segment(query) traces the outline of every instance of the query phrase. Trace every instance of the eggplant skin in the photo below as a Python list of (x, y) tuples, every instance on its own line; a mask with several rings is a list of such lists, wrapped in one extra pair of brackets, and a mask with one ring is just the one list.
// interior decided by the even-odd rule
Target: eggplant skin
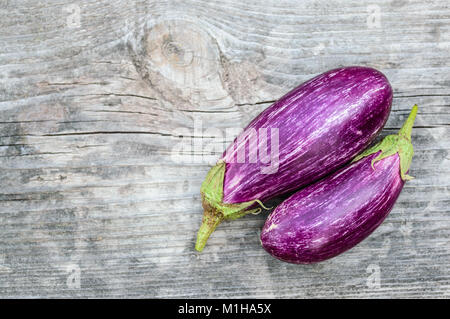
[(261, 233), (261, 242), (265, 250), (275, 257), (283, 261), (300, 264), (316, 263), (333, 257), (342, 253), (356, 245), (368, 236), (382, 223), (393, 207), (405, 183), (400, 174), (400, 158), (398, 153), (375, 162), (373, 169), (370, 162), (379, 154), (375, 153), (360, 160), (338, 171), (326, 178), (294, 194), (277, 207), (267, 220)]
[[(385, 124), (390, 113), (393, 95), (392, 89), (387, 79), (381, 72), (369, 67), (352, 66), (332, 70), (319, 75), (294, 89), (265, 110), (253, 120), (226, 150), (221, 160), (226, 163), (223, 191), (223, 203), (236, 204), (258, 199), (265, 200), (310, 184), (340, 168), (369, 145), (373, 141)], [(273, 128), (278, 129), (279, 148), (276, 168), (272, 174), (262, 174), (262, 169), (270, 166), (266, 159), (263, 164), (258, 157), (256, 162), (249, 159), (250, 147), (265, 151), (271, 144), (271, 132)], [(267, 128), (267, 141), (258, 140), (256, 145), (250, 143), (248, 136), (251, 131), (258, 133), (261, 128)], [(244, 162), (238, 160), (238, 150), (245, 150), (246, 157)], [(271, 154), (268, 150), (265, 154)]]

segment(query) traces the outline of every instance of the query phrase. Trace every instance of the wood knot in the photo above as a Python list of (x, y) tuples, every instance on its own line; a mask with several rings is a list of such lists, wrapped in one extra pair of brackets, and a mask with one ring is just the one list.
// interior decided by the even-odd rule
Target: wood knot
[(174, 42), (167, 38), (162, 45), (162, 53), (170, 63), (180, 67), (186, 67), (192, 64), (193, 60), (194, 54), (192, 50), (183, 48), (181, 43)]
[(175, 83), (179, 87), (190, 87), (197, 88), (218, 72), (219, 66), (219, 52), (216, 44), (209, 34), (193, 23), (181, 20), (168, 20), (160, 23), (152, 27), (147, 33), (145, 39), (145, 50), (151, 70), (157, 72), (167, 79)]
[(149, 85), (160, 93), (162, 99), (179, 109), (190, 110), (222, 108), (232, 102), (223, 86), (221, 79), (221, 66), (220, 51), (216, 41), (204, 28), (193, 21), (179, 20), (164, 20), (145, 29), (132, 44), (133, 51), (132, 55), (136, 68), (141, 75), (142, 79), (146, 80)]

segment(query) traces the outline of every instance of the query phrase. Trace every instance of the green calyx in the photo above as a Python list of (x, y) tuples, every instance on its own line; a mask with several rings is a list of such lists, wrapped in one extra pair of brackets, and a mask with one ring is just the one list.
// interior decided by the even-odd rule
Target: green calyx
[(215, 166), (210, 169), (201, 187), (202, 204), (204, 211), (202, 223), (198, 232), (195, 248), (198, 251), (202, 251), (205, 246), (208, 239), (211, 234), (220, 223), (225, 220), (233, 220), (250, 213), (257, 214), (261, 212), (261, 208), (248, 209), (256, 203), (260, 205), (263, 209), (268, 209), (258, 199), (237, 204), (229, 204), (223, 203), (223, 184), (225, 173), (226, 163), (220, 160)]
[(382, 159), (398, 153), (400, 158), (400, 172), (402, 180), (409, 180), (414, 178), (406, 174), (409, 170), (414, 152), (413, 151), (413, 147), (411, 141), (411, 132), (418, 109), (418, 105), (414, 105), (407, 119), (397, 135), (387, 135), (383, 140), (354, 158), (352, 162), (355, 162), (372, 154), (380, 152), (371, 162), (372, 168), (374, 168), (374, 163)]

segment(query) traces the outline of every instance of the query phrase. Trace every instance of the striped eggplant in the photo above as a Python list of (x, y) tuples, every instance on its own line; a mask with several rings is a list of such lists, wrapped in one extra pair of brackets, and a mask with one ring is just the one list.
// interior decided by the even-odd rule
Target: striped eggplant
[(294, 89), (262, 112), (251, 122), (226, 150), (221, 158), (209, 172), (201, 187), (202, 203), (204, 210), (204, 215), (197, 237), (196, 250), (201, 251), (204, 247), (209, 236), (223, 220), (235, 219), (249, 213), (254, 213), (260, 210), (258, 204), (275, 196), (292, 191), (315, 181), (341, 167), (359, 153), (371, 143), (383, 127), (389, 115), (392, 101), (392, 88), (384, 75), (373, 68), (355, 66), (335, 69), (317, 76)]
[(276, 208), (266, 221), (261, 233), (261, 242), (266, 251), (278, 259), (293, 263), (313, 263), (322, 261), (340, 254), (356, 245), (368, 236), (382, 223), (393, 207), (403, 187), (405, 180), (412, 178), (406, 174), (409, 169), (413, 153), (413, 147), (411, 141), (411, 131), (417, 111), (416, 104), (405, 123), (397, 135), (390, 135), (386, 137), (379, 143), (357, 156), (351, 164), (318, 182), (299, 191), (287, 199)]

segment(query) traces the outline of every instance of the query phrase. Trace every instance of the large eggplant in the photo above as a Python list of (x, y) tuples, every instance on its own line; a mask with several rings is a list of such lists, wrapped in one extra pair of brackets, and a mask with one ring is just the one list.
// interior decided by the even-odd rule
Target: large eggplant
[(384, 75), (375, 69), (355, 66), (335, 69), (317, 76), (294, 89), (258, 115), (243, 131), (226, 150), (220, 160), (209, 172), (201, 187), (202, 202), (204, 210), (203, 220), (197, 237), (196, 250), (201, 251), (204, 247), (209, 236), (223, 220), (235, 219), (249, 213), (257, 212), (262, 201), (307, 185), (336, 170), (354, 157), (371, 143), (383, 127), (389, 115), (392, 101), (392, 88)]
[(280, 204), (272, 213), (266, 221), (261, 234), (261, 242), (264, 248), (273, 256), (284, 261), (294, 263), (315, 263), (331, 258), (351, 248), (368, 236), (381, 224), (393, 207), (403, 187), (405, 180), (412, 178), (407, 175), (413, 154), (413, 148), (411, 142), (411, 131), (417, 111), (415, 104), (407, 120), (398, 134), (385, 137), (382, 141), (356, 157), (351, 164), (320, 181), (297, 192)]

